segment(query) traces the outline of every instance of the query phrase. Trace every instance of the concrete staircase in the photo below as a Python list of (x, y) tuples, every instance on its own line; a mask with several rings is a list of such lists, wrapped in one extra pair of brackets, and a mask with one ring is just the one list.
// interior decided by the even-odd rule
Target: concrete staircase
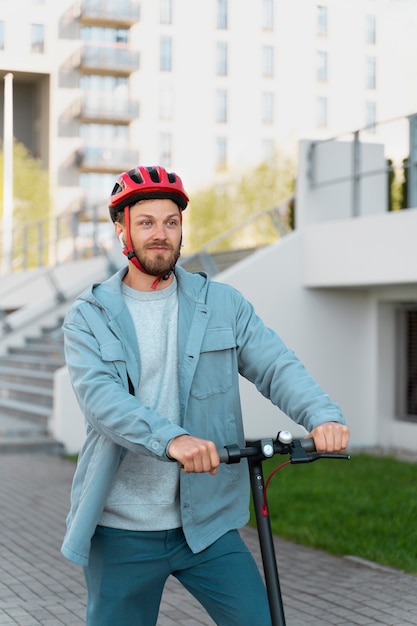
[(23, 345), (9, 347), (6, 354), (0, 356), (0, 453), (5, 452), (40, 451), (58, 454), (63, 452), (63, 446), (49, 435), (49, 422), (53, 409), (53, 392), (54, 372), (65, 364), (62, 349), (62, 335), (60, 331), (61, 320), (57, 321), (56, 326), (42, 329), (41, 334), (35, 337), (27, 337)]

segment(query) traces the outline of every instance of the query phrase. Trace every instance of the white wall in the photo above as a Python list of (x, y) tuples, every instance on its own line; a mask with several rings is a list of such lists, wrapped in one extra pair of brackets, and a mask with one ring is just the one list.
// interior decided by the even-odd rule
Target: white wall
[(303, 230), (304, 284), (310, 287), (333, 287), (411, 284), (417, 284), (417, 247), (415, 243), (415, 234), (417, 230), (417, 209), (409, 209), (404, 211), (388, 212), (378, 215), (347, 220), (329, 221), (314, 224)]
[(80, 450), (83, 444), (85, 437), (85, 421), (72, 388), (67, 368), (63, 367), (55, 372), (54, 379), (54, 401), (53, 412), (50, 427), (51, 433), (53, 437), (64, 445), (66, 454), (77, 454)]
[[(279, 333), (289, 347), (293, 349), (317, 381), (333, 400), (340, 405), (352, 430), (352, 441), (357, 445), (373, 445), (376, 434), (375, 413), (372, 409), (372, 392), (367, 383), (372, 361), (373, 346), (372, 325), (372, 301), (365, 291), (323, 290), (306, 290), (302, 284), (303, 266), (303, 241), (300, 233), (293, 233), (274, 245), (253, 255), (220, 275), (220, 279), (235, 286), (255, 305), (255, 309), (265, 322)], [(261, 436), (273, 436), (279, 428), (285, 427), (298, 433), (288, 418), (284, 419), (274, 406), (262, 397), (252, 385), (243, 380), (242, 385), (242, 395), (246, 434), (250, 438)]]

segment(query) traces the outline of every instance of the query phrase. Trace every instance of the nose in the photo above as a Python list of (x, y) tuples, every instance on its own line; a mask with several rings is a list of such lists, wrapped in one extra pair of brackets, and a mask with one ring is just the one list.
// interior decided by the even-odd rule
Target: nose
[(156, 223), (154, 228), (153, 231), (153, 239), (158, 240), (166, 240), (167, 236), (166, 235), (166, 228), (165, 224), (162, 222), (160, 223)]

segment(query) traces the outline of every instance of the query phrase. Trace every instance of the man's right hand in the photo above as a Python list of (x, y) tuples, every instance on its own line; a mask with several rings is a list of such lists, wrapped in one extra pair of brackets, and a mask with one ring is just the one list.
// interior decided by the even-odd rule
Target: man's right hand
[(184, 472), (191, 473), (197, 473), (208, 472), (213, 475), (217, 473), (217, 468), (220, 463), (220, 461), (215, 444), (211, 441), (198, 438), (188, 435), (180, 435), (171, 441), (167, 449), (168, 456), (178, 461), (182, 466)]

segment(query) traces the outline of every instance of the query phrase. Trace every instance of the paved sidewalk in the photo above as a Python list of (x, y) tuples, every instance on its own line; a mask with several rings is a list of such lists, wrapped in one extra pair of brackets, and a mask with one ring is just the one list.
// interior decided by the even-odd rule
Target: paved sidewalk
[[(59, 551), (64, 531), (65, 518), (68, 508), (69, 492), (74, 466), (71, 462), (55, 456), (36, 454), (0, 454), (0, 625), (80, 626), (84, 623), (85, 593), (81, 569), (65, 560)], [(320, 552), (277, 539), (276, 547), (287, 621), (288, 626), (343, 624), (405, 626), (409, 624), (417, 625), (417, 577), (354, 559), (333, 557)], [(209, 626), (214, 624), (192, 597), (174, 580), (170, 580), (165, 590), (157, 626)], [(260, 560), (256, 531), (246, 527), (242, 533), (259, 564)]]

